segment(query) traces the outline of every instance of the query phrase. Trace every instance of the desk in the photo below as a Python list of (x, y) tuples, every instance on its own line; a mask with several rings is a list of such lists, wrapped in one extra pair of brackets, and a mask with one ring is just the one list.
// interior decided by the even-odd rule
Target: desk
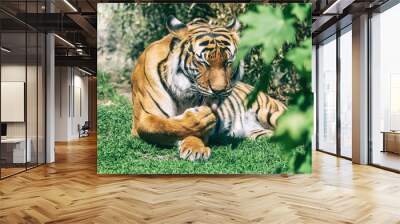
[(6, 139), (1, 139), (2, 151), (2, 159), (6, 159), (6, 163), (20, 163), (31, 162), (31, 146), (32, 142), (30, 138), (27, 138), (27, 149), (25, 153), (25, 138), (4, 138)]
[(382, 132), (383, 134), (383, 151), (381, 152), (390, 152), (398, 154), (400, 154), (400, 131), (388, 131), (386, 132)]

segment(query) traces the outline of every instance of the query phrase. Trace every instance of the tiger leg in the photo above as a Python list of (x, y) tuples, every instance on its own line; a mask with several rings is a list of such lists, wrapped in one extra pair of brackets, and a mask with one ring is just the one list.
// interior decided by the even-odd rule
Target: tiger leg
[(142, 113), (140, 117), (136, 122), (134, 128), (140, 137), (149, 142), (161, 145), (173, 145), (180, 140), (183, 140), (190, 136), (193, 137), (188, 139), (187, 141), (192, 140), (196, 143), (196, 146), (201, 146), (198, 140), (194, 141), (193, 138), (201, 138), (208, 135), (213, 129), (216, 123), (216, 118), (209, 107), (203, 106), (187, 110), (181, 115), (174, 117), (167, 118), (152, 114), (146, 113)]

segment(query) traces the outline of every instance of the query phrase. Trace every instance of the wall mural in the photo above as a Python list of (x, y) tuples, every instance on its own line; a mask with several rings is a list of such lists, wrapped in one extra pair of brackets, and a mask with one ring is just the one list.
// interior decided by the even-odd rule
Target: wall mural
[(151, 3), (115, 3), (98, 5), (98, 174), (254, 174), (311, 173), (311, 139), (313, 127), (313, 100), (311, 88), (311, 4), (290, 4), (232, 3), (228, 4), (214, 3), (202, 4), (196, 3), (163, 4)]

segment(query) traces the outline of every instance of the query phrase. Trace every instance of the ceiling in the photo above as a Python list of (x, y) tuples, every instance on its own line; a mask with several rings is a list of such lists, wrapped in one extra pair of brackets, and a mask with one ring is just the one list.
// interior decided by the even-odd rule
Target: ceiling
[[(53, 32), (59, 35), (55, 38), (56, 52), (56, 65), (74, 65), (86, 69), (92, 73), (96, 73), (97, 42), (97, 13), (96, 8), (98, 3), (119, 2), (129, 2), (128, 0), (124, 1), (102, 0), (47, 0), (47, 5), (45, 0), (1, 0), (0, 5), (0, 19), (3, 32), (20, 32), (28, 29), (33, 31), (48, 32)], [(344, 21), (344, 17), (351, 22), (351, 17), (372, 9), (377, 7), (388, 0), (312, 0), (313, 8), (312, 14), (313, 18), (312, 33), (314, 43), (325, 36), (335, 31), (338, 21)]]
[[(25, 45), (24, 40), (26, 36), (17, 33), (34, 32), (52, 32), (56, 33), (55, 40), (56, 65), (68, 65), (77, 66), (88, 71), (92, 74), (96, 74), (96, 45), (97, 47), (96, 39), (97, 33), (96, 29), (97, 23), (96, 7), (98, 1), (90, 0), (47, 0), (47, 5), (45, 0), (0, 0), (0, 21), (4, 38), (9, 38), (7, 47), (14, 49), (8, 56), (27, 55), (23, 49)], [(27, 49), (28, 53), (32, 51), (29, 44)]]
[(341, 29), (350, 24), (351, 24), (353, 17), (357, 17), (361, 14), (371, 12), (388, 1), (389, 0), (313, 0), (313, 9), (312, 14), (313, 18), (312, 31), (313, 43), (315, 44), (336, 32), (339, 29)]

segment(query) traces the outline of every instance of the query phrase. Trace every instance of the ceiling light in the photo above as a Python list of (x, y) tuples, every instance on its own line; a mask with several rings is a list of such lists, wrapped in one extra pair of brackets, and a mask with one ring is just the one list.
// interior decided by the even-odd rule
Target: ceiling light
[(10, 53), (12, 51), (6, 48), (2, 47), (0, 48), (2, 52), (3, 51), (7, 53)]
[(337, 0), (327, 8), (322, 14), (325, 15), (335, 15), (342, 14), (344, 9), (346, 8), (354, 2), (356, 0)]
[(85, 70), (78, 67), (78, 71), (79, 70), (84, 73), (90, 76), (93, 75), (91, 73)]
[(331, 14), (333, 9), (336, 9), (337, 5), (340, 1), (341, 0), (336, 0), (333, 4), (328, 7), (322, 14)]
[(75, 45), (65, 39), (60, 36), (56, 34), (53, 35), (65, 43), (73, 48), (75, 48)]
[(68, 0), (64, 0), (64, 3), (68, 5), (74, 12), (78, 12), (78, 11)]

